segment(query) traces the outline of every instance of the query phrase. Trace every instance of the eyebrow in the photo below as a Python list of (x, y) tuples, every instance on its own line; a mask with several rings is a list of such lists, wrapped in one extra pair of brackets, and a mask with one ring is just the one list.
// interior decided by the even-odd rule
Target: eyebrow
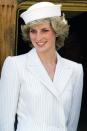
[[(50, 28), (48, 27), (44, 27), (39, 30), (42, 30), (46, 29), (50, 30)], [(38, 30), (36, 29), (32, 27), (31, 26), (30, 30)]]

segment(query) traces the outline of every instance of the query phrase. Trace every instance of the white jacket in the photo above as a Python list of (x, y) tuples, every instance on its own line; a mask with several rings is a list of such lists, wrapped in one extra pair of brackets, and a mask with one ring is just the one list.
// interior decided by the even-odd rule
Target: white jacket
[(81, 103), (82, 94), (83, 80), (83, 72), (82, 65), (63, 58), (58, 54), (57, 53), (58, 61), (58, 62), (56, 66), (56, 69), (53, 81), (52, 81), (48, 75), (37, 54), (35, 49), (33, 49), (28, 53), (23, 55), (12, 57), (8, 57), (5, 61), (3, 66), (1, 78), (0, 97), (0, 131), (14, 131), (14, 127), (15, 115), (17, 112), (18, 116), (18, 122), (17, 131), (76, 131), (79, 118)]

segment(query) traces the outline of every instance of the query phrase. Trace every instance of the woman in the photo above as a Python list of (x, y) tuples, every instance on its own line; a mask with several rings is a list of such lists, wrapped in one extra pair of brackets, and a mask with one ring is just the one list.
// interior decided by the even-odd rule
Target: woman
[(25, 24), (22, 28), (23, 36), (26, 40), (30, 40), (32, 42), (33, 48), (27, 53), (23, 55), (11, 57), (9, 56), (5, 61), (3, 66), (1, 78), (0, 99), (0, 131), (13, 131), (14, 129), (15, 115), (17, 114), (18, 123), (17, 126), (17, 131), (76, 131), (79, 118), (81, 102), (82, 95), (83, 79), (83, 72), (82, 65), (63, 58), (56, 51), (64, 45), (64, 41), (68, 34), (69, 27), (66, 20), (64, 16), (61, 15), (61, 4), (56, 5), (50, 2), (41, 2), (31, 6), (28, 10), (21, 14), (21, 16), (25, 22)]

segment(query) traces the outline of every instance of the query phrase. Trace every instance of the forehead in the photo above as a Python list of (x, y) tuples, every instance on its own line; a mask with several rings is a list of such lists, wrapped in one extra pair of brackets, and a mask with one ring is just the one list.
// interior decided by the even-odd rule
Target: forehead
[(36, 23), (31, 25), (30, 28), (30, 29), (34, 28), (32, 29), (38, 29), (47, 28), (51, 28), (51, 26), (49, 22), (39, 22), (41, 23)]

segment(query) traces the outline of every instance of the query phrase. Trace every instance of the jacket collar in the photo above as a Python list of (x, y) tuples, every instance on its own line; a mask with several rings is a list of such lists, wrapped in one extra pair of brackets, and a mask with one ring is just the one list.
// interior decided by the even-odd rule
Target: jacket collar
[(69, 80), (72, 73), (72, 71), (70, 67), (69, 66), (68, 62), (66, 62), (64, 58), (62, 58), (57, 52), (57, 57), (58, 61), (56, 67), (54, 78), (53, 82), (48, 75), (48, 73), (46, 71), (39, 58), (39, 56), (38, 56), (36, 51), (34, 47), (27, 55), (27, 59), (26, 64), (27, 70), (33, 74), (44, 86), (46, 88), (59, 100), (59, 97), (62, 93), (66, 87), (66, 85)]

